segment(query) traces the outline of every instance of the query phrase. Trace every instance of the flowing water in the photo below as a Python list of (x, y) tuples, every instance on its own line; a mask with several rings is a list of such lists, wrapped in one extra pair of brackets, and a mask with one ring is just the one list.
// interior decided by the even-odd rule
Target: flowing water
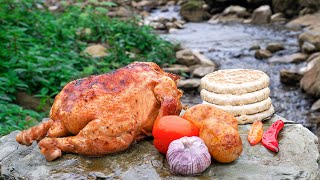
[[(304, 94), (298, 86), (291, 86), (285, 85), (280, 82), (280, 69), (296, 69), (305, 66), (305, 63), (298, 64), (286, 63), (271, 63), (266, 60), (257, 60), (254, 56), (254, 51), (249, 50), (252, 45), (260, 45), (261, 48), (265, 48), (268, 43), (275, 42), (280, 42), (285, 46), (285, 50), (277, 52), (272, 56), (280, 56), (292, 54), (299, 51), (297, 39), (298, 32), (289, 31), (282, 26), (259, 26), (247, 24), (232, 23), (226, 24), (210, 24), (206, 22), (201, 23), (189, 23), (185, 24), (185, 28), (177, 31), (171, 34), (163, 34), (162, 37), (172, 42), (180, 43), (182, 47), (202, 51), (204, 55), (211, 59), (220, 66), (219, 69), (242, 68), (261, 70), (268, 74), (271, 80), (270, 84), (271, 94), (271, 98), (277, 114), (288, 119), (302, 124), (315, 133), (316, 127), (316, 123), (312, 121), (309, 114), (309, 110), (312, 104), (315, 100)], [(192, 92), (184, 94), (182, 101), (187, 104), (191, 105), (201, 103), (199, 92)], [(174, 17), (179, 19), (179, 16), (172, 10), (164, 13), (157, 11), (151, 15), (151, 18), (158, 17)]]

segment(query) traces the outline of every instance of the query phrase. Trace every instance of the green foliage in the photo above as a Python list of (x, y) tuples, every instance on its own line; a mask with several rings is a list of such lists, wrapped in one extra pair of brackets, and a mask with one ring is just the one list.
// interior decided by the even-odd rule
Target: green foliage
[[(161, 64), (170, 64), (175, 61), (174, 54), (173, 45), (163, 40), (158, 36), (152, 33), (152, 28), (145, 26), (138, 26), (138, 19), (125, 20), (113, 19), (106, 16), (109, 7), (117, 6), (117, 4), (109, 2), (100, 3), (93, 0), (85, 8), (81, 4), (65, 5), (62, 12), (51, 12), (45, 9), (37, 9), (36, 4), (41, 4), (42, 1), (30, 0), (17, 1), (13, 0), (0, 0), (0, 102), (0, 136), (13, 130), (25, 128), (31, 124), (24, 119), (30, 116), (31, 118), (40, 120), (44, 113), (42, 115), (33, 111), (24, 109), (14, 104), (15, 94), (19, 91), (24, 91), (42, 98), (44, 101), (54, 97), (68, 81), (93, 74), (97, 74), (106, 73), (135, 61), (151, 61)], [(108, 56), (101, 58), (93, 58), (83, 52), (86, 47), (94, 43), (107, 44)]]

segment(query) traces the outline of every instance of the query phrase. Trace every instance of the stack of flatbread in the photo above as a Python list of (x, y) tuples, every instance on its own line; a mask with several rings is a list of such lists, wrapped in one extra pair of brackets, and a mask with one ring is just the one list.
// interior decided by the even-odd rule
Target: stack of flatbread
[(258, 70), (244, 69), (229, 69), (225, 70), (219, 70), (208, 74), (201, 79), (201, 96), (203, 103), (207, 104), (211, 104), (233, 115), (237, 118), (239, 124), (252, 123), (257, 120), (263, 120), (273, 115), (274, 111), (274, 107), (272, 106), (272, 102), (269, 96), (270, 94), (270, 89), (268, 88), (270, 81), (268, 75), (263, 72)]

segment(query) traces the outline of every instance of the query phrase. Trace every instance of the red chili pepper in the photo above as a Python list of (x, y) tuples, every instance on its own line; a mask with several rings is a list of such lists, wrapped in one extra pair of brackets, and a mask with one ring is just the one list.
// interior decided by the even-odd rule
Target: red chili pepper
[(262, 140), (262, 144), (268, 149), (275, 152), (279, 152), (279, 150), (277, 138), (278, 134), (280, 131), (284, 126), (284, 122), (281, 120), (277, 120), (277, 121), (273, 123), (263, 135)]

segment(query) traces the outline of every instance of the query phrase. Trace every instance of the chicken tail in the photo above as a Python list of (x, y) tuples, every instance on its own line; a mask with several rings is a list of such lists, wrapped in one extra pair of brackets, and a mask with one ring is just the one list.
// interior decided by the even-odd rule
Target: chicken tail
[(36, 140), (37, 142), (44, 138), (47, 134), (47, 132), (52, 125), (53, 124), (53, 120), (49, 118), (45, 118), (48, 120), (44, 122), (43, 122), (36, 126), (32, 127), (17, 134), (16, 139), (17, 142), (21, 144), (29, 146), (30, 145), (31, 145), (33, 140)]

